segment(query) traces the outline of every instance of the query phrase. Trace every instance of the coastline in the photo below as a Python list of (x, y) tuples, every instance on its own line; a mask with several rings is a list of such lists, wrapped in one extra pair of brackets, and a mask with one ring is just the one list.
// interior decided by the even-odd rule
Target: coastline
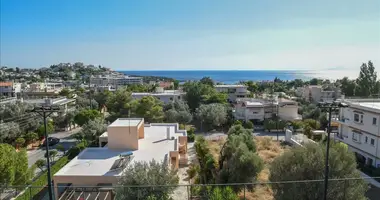
[(132, 76), (146, 76), (159, 77), (171, 79), (175, 79), (181, 82), (189, 80), (199, 80), (204, 77), (209, 77), (217, 82), (220, 82), (228, 84), (232, 84), (237, 83), (240, 81), (246, 81), (250, 80), (255, 81), (273, 81), (276, 77), (282, 80), (292, 80), (296, 79), (309, 80), (313, 78), (317, 78), (326, 79), (332, 80), (341, 79), (345, 76), (352, 78), (357, 78), (359, 71), (357, 70), (320, 70), (316, 71), (312, 70), (127, 70), (117, 71)]

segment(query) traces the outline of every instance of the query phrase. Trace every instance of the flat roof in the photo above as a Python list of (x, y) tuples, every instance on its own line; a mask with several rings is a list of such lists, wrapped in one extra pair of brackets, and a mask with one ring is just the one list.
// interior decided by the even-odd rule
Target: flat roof
[(55, 174), (54, 176), (118, 176), (122, 174), (122, 170), (116, 171), (110, 171), (111, 167), (118, 158), (119, 160), (119, 154), (131, 151), (133, 152), (133, 158), (130, 162), (143, 161), (149, 162), (153, 159), (160, 162), (165, 159), (169, 159), (169, 152), (174, 150), (174, 144), (175, 140), (167, 140), (167, 130), (169, 129), (170, 133), (170, 137), (178, 138), (184, 134), (180, 132), (176, 132), (176, 126), (173, 124), (152, 124), (149, 126), (144, 126), (144, 139), (139, 140), (139, 150), (122, 149), (114, 150), (107, 147), (100, 148), (87, 148)]
[(225, 88), (224, 87), (226, 88), (229, 87), (231, 88), (240, 87), (248, 87), (244, 85), (215, 85), (215, 87)]
[(128, 126), (126, 127), (133, 126), (138, 126), (143, 120), (143, 118), (118, 118), (118, 119), (113, 122), (113, 123), (109, 125), (109, 127), (113, 127)]
[(380, 102), (361, 102), (357, 103), (354, 103), (357, 105), (372, 109), (380, 109)]

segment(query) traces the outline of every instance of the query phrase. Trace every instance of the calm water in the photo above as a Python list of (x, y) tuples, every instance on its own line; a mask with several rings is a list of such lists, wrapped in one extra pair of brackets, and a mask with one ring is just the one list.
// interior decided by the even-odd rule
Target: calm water
[(269, 70), (185, 70), (178, 71), (120, 71), (127, 75), (150, 76), (159, 76), (173, 78), (180, 81), (191, 80), (198, 80), (204, 77), (210, 77), (214, 80), (218, 82), (228, 83), (229, 84), (236, 83), (240, 81), (254, 80), (255, 81), (264, 81), (273, 80), (276, 76), (282, 80), (292, 80), (297, 78), (304, 79), (310, 79), (312, 74), (307, 71), (291, 71)]

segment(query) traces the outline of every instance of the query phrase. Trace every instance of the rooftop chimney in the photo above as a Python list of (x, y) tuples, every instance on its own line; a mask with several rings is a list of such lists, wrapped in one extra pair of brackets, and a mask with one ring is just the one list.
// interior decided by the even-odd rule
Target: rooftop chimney
[(170, 127), (167, 127), (167, 140), (170, 140)]

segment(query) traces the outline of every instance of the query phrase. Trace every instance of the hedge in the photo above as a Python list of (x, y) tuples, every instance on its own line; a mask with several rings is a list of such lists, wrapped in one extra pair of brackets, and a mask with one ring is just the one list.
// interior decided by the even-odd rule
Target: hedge
[[(29, 200), (31, 199), (42, 190), (46, 187), (47, 183), (47, 172), (44, 172), (41, 176), (36, 179), (31, 185), (31, 187), (26, 188), (23, 194), (17, 197), (16, 200)], [(69, 160), (67, 156), (65, 156), (56, 161), (56, 162), (51, 168), (51, 172), (52, 176), (62, 168), (69, 162)]]

